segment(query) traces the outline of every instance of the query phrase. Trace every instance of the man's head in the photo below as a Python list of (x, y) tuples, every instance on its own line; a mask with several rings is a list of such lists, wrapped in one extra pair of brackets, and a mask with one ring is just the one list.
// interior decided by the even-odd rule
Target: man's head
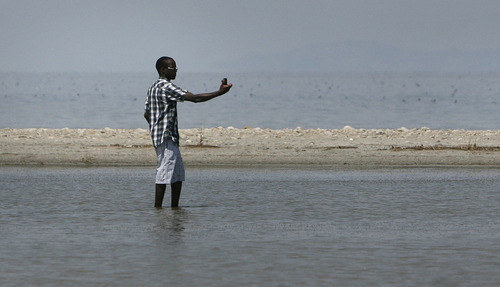
[(177, 70), (176, 63), (173, 58), (164, 56), (164, 57), (159, 58), (156, 63), (156, 68), (160, 77), (165, 78), (169, 80), (173, 80), (176, 78), (176, 74)]

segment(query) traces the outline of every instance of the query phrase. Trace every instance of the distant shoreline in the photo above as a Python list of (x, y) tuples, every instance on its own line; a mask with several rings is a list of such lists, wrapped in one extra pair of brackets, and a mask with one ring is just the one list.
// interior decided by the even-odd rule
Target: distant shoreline
[[(413, 129), (355, 129), (347, 126), (342, 129), (281, 129), (277, 130), (254, 128), (239, 129), (230, 127), (226, 128), (190, 129), (181, 130), (181, 150), (186, 166), (209, 166), (220, 165), (239, 166), (294, 165), (323, 166), (365, 166), (369, 167), (414, 166), (485, 166), (500, 167), (500, 130), (431, 130), (427, 128)], [(148, 131), (144, 129), (53, 129), (34, 128), (30, 129), (0, 129), (0, 166), (23, 165), (46, 166), (156, 166), (155, 154)]]

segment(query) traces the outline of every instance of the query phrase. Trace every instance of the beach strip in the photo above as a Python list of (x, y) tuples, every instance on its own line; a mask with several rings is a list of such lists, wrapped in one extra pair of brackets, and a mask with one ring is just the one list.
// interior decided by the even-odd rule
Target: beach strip
[[(241, 166), (284, 165), (345, 166), (487, 166), (500, 167), (500, 130), (432, 130), (426, 127), (413, 129), (402, 128), (396, 129), (357, 129), (347, 126), (342, 129), (274, 129), (224, 127), (200, 129), (180, 129), (181, 139), (180, 146), (184, 161), (187, 166), (204, 166), (227, 165)], [(0, 129), (0, 165), (95, 166), (156, 166), (156, 157), (148, 131), (144, 129), (58, 129), (30, 128), (28, 129)]]

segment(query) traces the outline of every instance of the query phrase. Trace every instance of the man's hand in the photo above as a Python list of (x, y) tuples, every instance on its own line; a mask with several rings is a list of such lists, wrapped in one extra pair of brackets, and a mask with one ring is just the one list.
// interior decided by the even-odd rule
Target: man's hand
[(228, 92), (231, 89), (232, 85), (230, 82), (228, 85), (227, 81), (227, 78), (223, 78), (221, 82), (221, 87), (220, 85), (219, 91), (220, 91), (224, 94)]

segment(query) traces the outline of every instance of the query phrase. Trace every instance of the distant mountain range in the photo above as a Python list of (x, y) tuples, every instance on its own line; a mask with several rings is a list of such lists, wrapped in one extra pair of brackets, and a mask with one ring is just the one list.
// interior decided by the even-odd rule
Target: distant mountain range
[(284, 47), (283, 52), (271, 54), (249, 54), (218, 66), (222, 69), (236, 71), (265, 71), (280, 72), (284, 71), (299, 72), (330, 72), (363, 72), (382, 71), (393, 72), (412, 71), (459, 72), (500, 72), (500, 49), (466, 51), (462, 50), (449, 50), (434, 52), (411, 51), (382, 45), (373, 42), (351, 41), (338, 44), (329, 43), (318, 45), (312, 45), (290, 50)]

